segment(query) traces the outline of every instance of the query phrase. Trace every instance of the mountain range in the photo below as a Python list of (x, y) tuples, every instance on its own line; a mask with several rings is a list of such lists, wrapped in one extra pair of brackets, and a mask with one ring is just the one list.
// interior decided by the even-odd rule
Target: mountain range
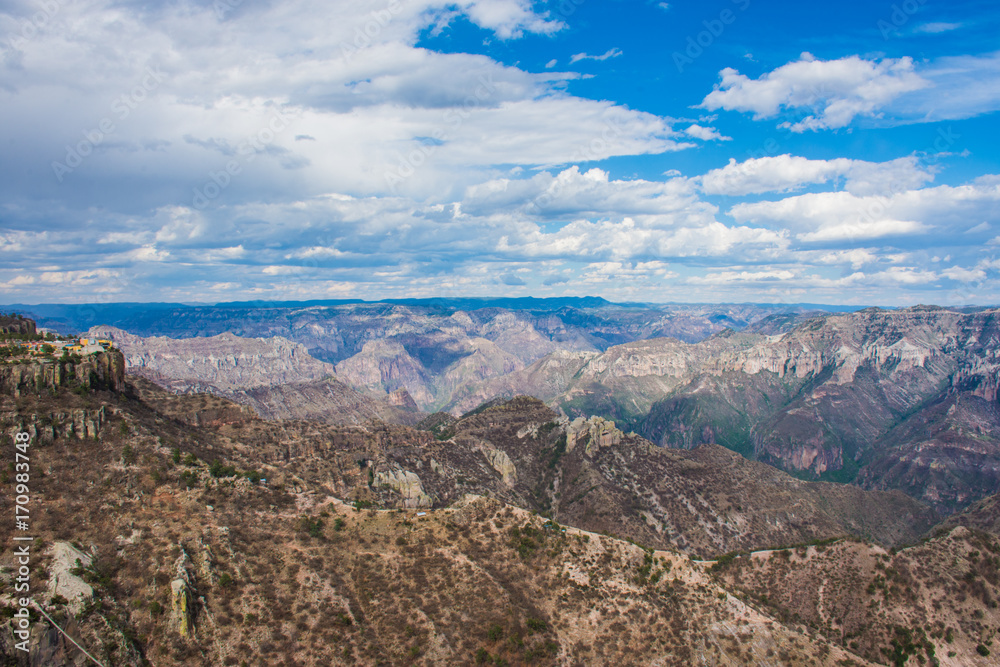
[[(325, 317), (324, 340), (349, 341), (356, 352), (334, 364), (312, 357), (306, 346), (283, 337), (247, 338), (228, 333), (176, 339), (139, 337), (110, 327), (91, 328), (90, 334), (112, 337), (125, 352), (129, 369), (174, 390), (207, 390), (251, 406), (265, 417), (325, 419), (331, 423), (361, 423), (370, 418), (413, 425), (423, 412), (441, 410), (457, 417), (494, 398), (537, 397), (565, 418), (600, 416), (663, 447), (689, 449), (705, 444), (719, 444), (750, 459), (769, 463), (801, 478), (852, 483), (871, 490), (898, 489), (948, 515), (992, 493), (1000, 483), (1000, 443), (997, 439), (997, 355), (1000, 349), (996, 310), (963, 311), (930, 307), (833, 313), (797, 310), (769, 314), (749, 307), (719, 307), (715, 315), (701, 314), (704, 338), (689, 341), (660, 336), (609, 345), (612, 328), (621, 337), (653, 335), (691, 321), (674, 313), (643, 329), (634, 326), (647, 311), (605, 307), (597, 313), (559, 309), (547, 313), (502, 310), (418, 312), (409, 305), (317, 306), (285, 314), (288, 319)], [(714, 328), (705, 322), (723, 312), (744, 318), (742, 330)], [(583, 317), (602, 318), (603, 345), (577, 321)], [(199, 319), (247, 315), (241, 308), (215, 309)], [(319, 329), (303, 325), (298, 336), (316, 336)]]
[[(661, 447), (598, 416), (569, 418), (534, 397), (497, 398), (459, 417), (437, 412), (413, 426), (376, 421), (348, 424), (298, 419), (267, 419), (221, 395), (173, 391), (125, 370), (125, 356), (114, 348), (87, 361), (57, 360), (60, 372), (29, 373), (30, 361), (0, 366), (4, 376), (38, 379), (0, 395), (0, 423), (6, 431), (28, 431), (32, 439), (32, 528), (41, 557), (33, 561), (32, 592), (56, 623), (106, 664), (338, 665), (361, 664), (683, 664), (828, 665), (927, 664), (982, 666), (994, 664), (1000, 617), (1000, 539), (994, 494), (941, 522), (932, 507), (903, 493), (800, 479), (709, 442), (690, 449)], [(78, 665), (86, 658), (41, 617), (31, 633), (31, 664)], [(0, 629), (0, 656), (17, 661), (9, 622)], [(0, 574), (7, 589), (15, 573), (9, 553)], [(13, 511), (0, 514), (0, 530), (13, 534)], [(105, 373), (88, 386), (91, 368)]]

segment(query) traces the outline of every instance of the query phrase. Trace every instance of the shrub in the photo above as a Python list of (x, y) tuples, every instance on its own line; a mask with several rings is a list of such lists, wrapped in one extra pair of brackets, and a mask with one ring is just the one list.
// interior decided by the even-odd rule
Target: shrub
[(228, 572), (224, 572), (220, 575), (218, 583), (221, 587), (226, 588), (232, 585), (234, 581), (230, 574)]
[(300, 519), (299, 526), (300, 530), (307, 533), (310, 537), (317, 538), (322, 536), (322, 530), (324, 523), (322, 519), (318, 517), (312, 517), (304, 516)]
[[(136, 456), (135, 452), (130, 444), (126, 443), (122, 450), (121, 458), (123, 465), (131, 465), (135, 462)], [(123, 423), (123, 426), (128, 426)]]
[(985, 645), (979, 644), (976, 648), (977, 653), (982, 656), (985, 657), (989, 656), (991, 652)]
[(547, 630), (547, 625), (544, 621), (534, 618), (530, 617), (526, 620), (526, 624), (530, 630), (537, 632), (543, 632)]
[(495, 642), (499, 640), (503, 637), (504, 632), (502, 626), (498, 624), (494, 624), (488, 629), (487, 636), (491, 642)]
[(232, 466), (225, 466), (220, 460), (216, 460), (209, 466), (209, 471), (213, 478), (225, 478), (237, 476), (237, 470)]
[(491, 656), (486, 649), (481, 647), (476, 651), (474, 659), (476, 663), (481, 665), (486, 663), (491, 660)]
[(186, 488), (192, 488), (198, 484), (198, 476), (196, 472), (192, 470), (185, 470), (180, 473), (180, 480)]

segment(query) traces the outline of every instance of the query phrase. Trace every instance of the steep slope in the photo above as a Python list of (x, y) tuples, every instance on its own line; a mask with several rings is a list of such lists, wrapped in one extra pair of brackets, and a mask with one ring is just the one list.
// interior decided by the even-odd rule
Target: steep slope
[(184, 391), (188, 382), (198, 385), (208, 384), (223, 392), (261, 386), (269, 386), (320, 379), (333, 375), (334, 367), (311, 357), (305, 347), (281, 337), (267, 338), (244, 338), (227, 333), (207, 338), (174, 339), (162, 337), (143, 338), (112, 327), (94, 327), (87, 332), (87, 336), (110, 339), (126, 356), (127, 369), (130, 373), (168, 382), (173, 390)]
[[(772, 314), (802, 312), (803, 307), (742, 304), (702, 305), (674, 305), (612, 304), (601, 299), (454, 299), (408, 300), (385, 303), (334, 302), (290, 303), (239, 303), (210, 306), (182, 306), (175, 304), (120, 304), (116, 309), (105, 306), (40, 305), (30, 309), (42, 314), (44, 324), (66, 331), (99, 325), (116, 327), (145, 337), (168, 336), (174, 339), (207, 338), (229, 333), (245, 338), (283, 339), (304, 345), (312, 357), (342, 367), (338, 372), (346, 383), (386, 394), (404, 386), (423, 410), (447, 409), (460, 413), (459, 402), (470, 407), (500, 394), (485, 393), (481, 387), (492, 380), (520, 370), (547, 355), (562, 352), (600, 352), (613, 345), (644, 339), (671, 336), (691, 343), (730, 327), (742, 328)], [(286, 381), (302, 381), (304, 376)]]
[[(762, 324), (761, 330), (785, 332), (773, 334), (723, 332), (694, 345), (668, 339), (648, 340), (617, 346), (581, 361), (574, 372), (554, 374), (567, 382), (562, 390), (516, 375), (527, 389), (544, 389), (542, 399), (570, 416), (594, 414), (610, 417), (661, 446), (689, 448), (713, 442), (806, 477), (848, 482), (856, 480), (870, 488), (901, 488), (948, 513), (1000, 488), (1000, 447), (995, 437), (997, 388), (1000, 383), (1000, 337), (996, 309), (965, 313), (926, 306), (894, 311), (871, 309), (844, 315), (823, 315), (792, 326), (790, 322)], [(961, 396), (960, 410), (934, 409)], [(557, 361), (552, 357), (536, 363), (536, 369)], [(928, 428), (939, 435), (927, 437)]]
[(859, 475), (857, 483), (865, 488), (875, 489), (898, 488), (946, 513), (954, 512), (973, 501), (995, 493), (1000, 489), (1000, 407), (995, 400), (987, 400), (966, 392), (955, 392), (927, 406), (902, 423), (879, 441), (879, 446)]
[[(260, 421), (237, 409), (225, 418), (224, 398), (168, 394), (147, 383), (142, 393), (168, 410), (163, 413), (137, 395), (98, 392), (83, 396), (63, 391), (22, 398), (0, 397), (0, 422), (5, 430), (47, 424), (32, 444), (32, 465), (41, 472), (32, 485), (32, 593), (59, 625), (106, 664), (127, 665), (293, 665), (470, 664), (491, 660), (496, 664), (728, 664), (869, 664), (821, 637), (782, 623), (729, 595), (698, 566), (675, 552), (647, 550), (627, 542), (562, 526), (497, 500), (466, 496), (448, 508), (426, 512), (358, 510), (331, 496), (324, 482), (310, 481), (313, 463), (302, 456), (303, 448), (321, 443), (305, 440), (276, 467), (253, 458), (259, 451), (225, 436), (239, 420)], [(81, 665), (84, 657), (43, 619), (33, 619), (30, 664)], [(80, 437), (65, 429), (62, 415), (78, 410), (109, 415), (93, 436)], [(9, 586), (16, 561), (8, 550), (1, 557), (5, 587), (0, 602), (12, 614)], [(0, 657), (17, 662), (10, 620), (0, 625)], [(0, 535), (14, 530), (10, 496), (1, 497)], [(390, 445), (378, 432), (345, 429), (369, 440), (373, 452)], [(239, 468), (213, 459), (239, 452), (247, 459)], [(195, 413), (203, 409), (219, 418), (211, 423)], [(333, 426), (299, 424), (332, 433)], [(77, 567), (63, 565), (66, 557), (80, 559)], [(365, 476), (352, 457), (353, 475)]]
[(892, 553), (861, 543), (845, 540), (832, 544), (775, 552), (754, 553), (720, 561), (715, 569), (718, 582), (741, 595), (761, 610), (787, 622), (803, 624), (815, 633), (872, 661), (890, 664), (935, 664), (959, 667), (997, 665), (997, 635), (1000, 623), (997, 601), (1000, 596), (1000, 544), (995, 536), (958, 526), (920, 545)]
[(872, 539), (889, 546), (914, 542), (935, 522), (934, 512), (898, 492), (870, 492), (844, 485), (803, 482), (764, 464), (748, 461), (722, 448), (707, 446), (691, 451), (663, 450), (636, 436), (624, 434), (599, 418), (568, 423), (536, 399), (518, 398), (489, 405), (455, 422), (427, 419), (424, 432), (396, 425), (341, 427), (298, 421), (262, 421), (246, 414), (237, 419), (219, 419), (219, 405), (199, 406), (195, 397), (161, 395), (151, 387), (143, 398), (167, 415), (190, 423), (191, 416), (210, 407), (214, 444), (208, 455), (227, 458), (240, 466), (264, 463), (309, 485), (322, 486), (333, 496), (391, 507), (441, 507), (457, 501), (466, 493), (488, 495), (591, 531), (606, 531), (654, 546), (698, 554), (718, 554), (741, 548), (759, 548), (852, 534)]
[(146, 378), (174, 392), (185, 393), (205, 392), (227, 397), (252, 408), (265, 418), (312, 419), (339, 424), (361, 423), (373, 419), (403, 423), (414, 423), (420, 418), (415, 405), (402, 394), (395, 397), (373, 397), (360, 393), (333, 377), (334, 367), (311, 357), (303, 346), (280, 337), (266, 339), (242, 338), (228, 333), (208, 338), (172, 339), (164, 337), (144, 338), (110, 327), (95, 327), (87, 334), (97, 337), (110, 338), (125, 355), (126, 368), (130, 375)]

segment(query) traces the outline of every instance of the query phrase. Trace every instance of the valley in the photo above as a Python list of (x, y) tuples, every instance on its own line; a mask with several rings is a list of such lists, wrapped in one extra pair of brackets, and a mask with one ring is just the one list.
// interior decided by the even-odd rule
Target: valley
[[(223, 335), (182, 339), (140, 337), (118, 329), (101, 329), (115, 345), (79, 360), (19, 361), (0, 365), (0, 425), (32, 438), (33, 531), (38, 535), (31, 590), (53, 619), (110, 665), (526, 664), (994, 665), (1000, 621), (1000, 531), (996, 523), (997, 486), (990, 472), (996, 396), (990, 394), (990, 314), (881, 312), (760, 323), (772, 333), (722, 331), (697, 344), (657, 338), (594, 351), (557, 351), (524, 368), (549, 395), (496, 395), (461, 414), (423, 411), (409, 393), (346, 385), (335, 368), (288, 339)], [(796, 415), (827, 420), (845, 400), (853, 422), (829, 420), (828, 433), (884, 429), (880, 466), (863, 466), (855, 485), (813, 479), (778, 459), (715, 436), (727, 422), (755, 437), (766, 422), (796, 445), (797, 431), (781, 426)], [(30, 639), (34, 664), (81, 664), (82, 654), (40, 618)], [(647, 437), (622, 398), (643, 391), (664, 396), (648, 403), (671, 417), (659, 441)], [(584, 415), (578, 398), (600, 387), (611, 411)], [(10, 553), (0, 558), (0, 578), (8, 591), (16, 565)], [(15, 657), (10, 625), (0, 631), (0, 655)], [(14, 534), (12, 510), (0, 517), (0, 533)], [(744, 426), (724, 406), (741, 406)], [(662, 407), (673, 399), (689, 410)], [(849, 406), (872, 403), (864, 414)]]

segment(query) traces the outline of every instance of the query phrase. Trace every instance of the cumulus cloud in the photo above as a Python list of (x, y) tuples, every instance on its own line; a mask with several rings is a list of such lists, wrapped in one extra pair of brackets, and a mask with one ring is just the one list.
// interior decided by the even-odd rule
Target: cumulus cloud
[[(174, 195), (173, 204), (210, 203), (234, 203), (251, 198), (294, 199), (329, 191), (372, 193), (403, 191), (419, 197), (438, 196), (480, 178), (493, 164), (554, 164), (678, 150), (694, 145), (666, 119), (609, 102), (574, 97), (563, 90), (572, 73), (531, 73), (478, 54), (436, 52), (415, 46), (423, 29), (462, 16), (506, 40), (528, 33), (553, 34), (565, 25), (525, 0), (416, 0), (375, 8), (355, 3), (314, 6), (300, 0), (276, 4), (246, 4), (220, 18), (210, 5), (177, 2), (150, 13), (133, 4), (102, 1), (64, 5), (45, 30), (6, 52), (8, 64), (15, 55), (18, 66), (4, 69), (0, 100), (0, 140), (17, 137), (8, 156), (13, 163), (31, 166), (6, 173), (0, 189), (7, 199), (100, 199), (131, 210), (163, 206), (166, 191)], [(231, 160), (238, 176), (217, 176)]]
[(738, 196), (771, 192), (787, 192), (797, 190), (809, 185), (821, 184), (843, 178), (845, 190), (857, 195), (891, 193), (915, 189), (934, 179), (933, 170), (921, 166), (915, 155), (880, 163), (842, 158), (831, 160), (817, 160), (784, 154), (777, 156), (749, 159), (740, 163), (731, 158), (727, 166), (710, 171), (700, 178), (701, 188), (705, 193)]
[(692, 124), (684, 130), (684, 133), (694, 138), (704, 141), (711, 141), (715, 140), (722, 141), (731, 141), (733, 138), (724, 136), (715, 128), (702, 126), (697, 124)]
[(1000, 198), (1000, 185), (985, 183), (959, 186), (942, 186), (889, 193), (885, 195), (858, 195), (847, 192), (809, 193), (779, 200), (737, 204), (729, 212), (738, 222), (775, 223), (786, 225), (802, 242), (846, 241), (897, 236), (906, 237), (935, 233), (934, 243), (954, 244), (955, 230), (966, 230), (970, 219), (997, 222)]
[[(666, 159), (641, 179), (624, 160), (598, 164), (607, 158), (671, 153), (715, 142), (713, 152), (739, 143), (718, 131), (715, 114), (680, 120), (574, 94), (578, 73), (556, 71), (557, 58), (535, 72), (476, 53), (435, 52), (420, 40), (465, 20), (487, 32), (483, 41), (556, 34), (567, 26), (561, 16), (530, 0), (409, 0), (399, 3), (244, 3), (220, 15), (210, 3), (185, 0), (156, 6), (98, 0), (65, 4), (32, 39), (10, 39), (0, 47), (0, 138), (6, 160), (0, 183), (0, 282), (11, 300), (119, 298), (177, 300), (410, 296), (483, 293), (501, 284), (512, 293), (554, 294), (587, 290), (644, 300), (675, 288), (702, 299), (793, 299), (798, 290), (878, 302), (879, 289), (921, 290), (994, 279), (1000, 274), (996, 176), (931, 188), (936, 171), (916, 157), (962, 150), (960, 137), (895, 160), (873, 163), (844, 156), (822, 161), (789, 155), (730, 162), (699, 177)], [(794, 111), (793, 131), (840, 127), (881, 114), (911, 120), (960, 117), (994, 108), (1000, 96), (1000, 57), (990, 54), (914, 63), (906, 59), (798, 60), (752, 80), (731, 69), (702, 106), (750, 112), (767, 118)], [(0, 7), (0, 26), (17, 26), (32, 8), (22, 2)], [(722, 213), (708, 195), (751, 196)], [(598, 54), (578, 53), (574, 62), (617, 58), (620, 48)]]
[(857, 116), (872, 116), (900, 95), (926, 87), (930, 83), (915, 72), (912, 58), (866, 60), (856, 55), (829, 61), (818, 60), (804, 52), (799, 60), (788, 63), (753, 80), (730, 67), (720, 71), (721, 81), (702, 101), (701, 107), (711, 110), (721, 109), (754, 113), (756, 119), (773, 118), (784, 110), (802, 109), (810, 113), (800, 120), (781, 124), (794, 132), (840, 128), (849, 125)]

